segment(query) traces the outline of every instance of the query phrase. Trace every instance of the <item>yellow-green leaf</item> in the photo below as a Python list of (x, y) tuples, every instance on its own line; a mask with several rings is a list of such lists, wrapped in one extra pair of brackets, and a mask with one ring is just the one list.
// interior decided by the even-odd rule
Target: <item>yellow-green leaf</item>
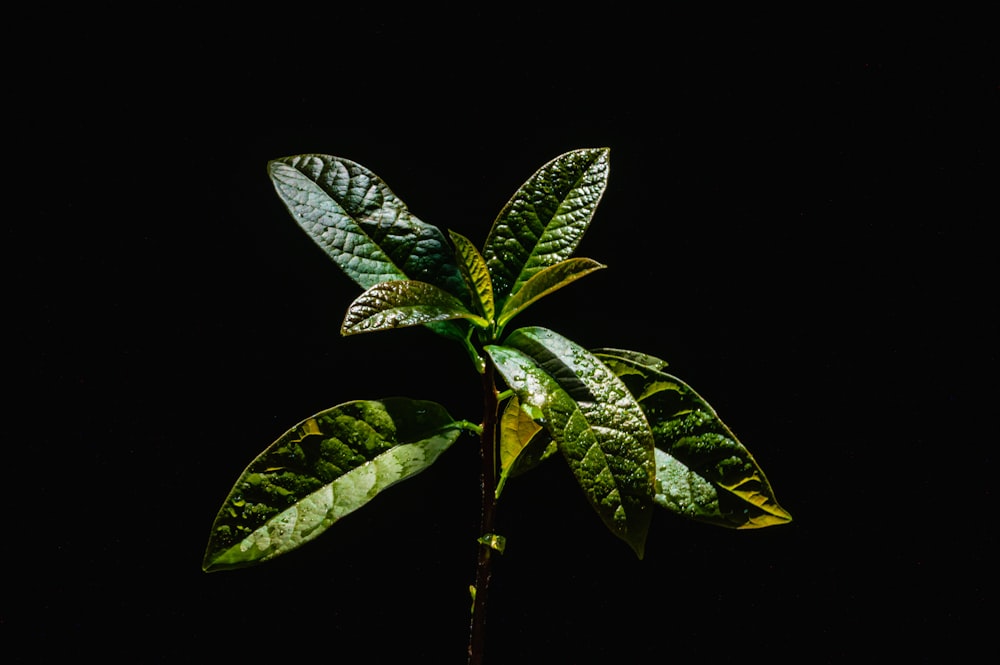
[(494, 297), (492, 283), (485, 261), (473, 243), (463, 236), (453, 231), (449, 231), (450, 236), (456, 248), (456, 256), (459, 268), (472, 294), (480, 314), (488, 321), (493, 321), (495, 314)]
[[(508, 478), (512, 478), (533, 468), (557, 451), (556, 444), (543, 428), (536, 422), (536, 418), (542, 418), (541, 412), (537, 408), (526, 405), (522, 406), (516, 395), (510, 398), (506, 404), (499, 423), (500, 439), (499, 447), (501, 467), (501, 472), (495, 495), (499, 497)], [(526, 410), (535, 410), (535, 416), (530, 415)]]
[(588, 258), (571, 258), (540, 270), (532, 275), (523, 286), (506, 301), (498, 320), (498, 326), (501, 330), (511, 319), (541, 298), (559, 289), (588, 274), (606, 267), (598, 262)]

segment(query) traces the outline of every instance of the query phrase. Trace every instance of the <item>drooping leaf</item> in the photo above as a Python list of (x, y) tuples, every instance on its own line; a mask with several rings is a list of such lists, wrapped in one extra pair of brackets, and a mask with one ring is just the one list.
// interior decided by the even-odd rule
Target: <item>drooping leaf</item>
[(500, 442), (499, 446), (501, 467), (501, 471), (496, 490), (496, 497), (500, 496), (508, 478), (513, 478), (533, 468), (557, 451), (557, 446), (551, 437), (521, 406), (515, 394), (507, 401), (499, 423)]
[(416, 218), (380, 178), (366, 168), (350, 160), (324, 154), (304, 154), (275, 159), (268, 163), (269, 175), (277, 193), (293, 218), (320, 247), (332, 258), (349, 277), (365, 289), (384, 281), (406, 279), (429, 282), (459, 297), (465, 288), (449, 246), (441, 230)]
[(772, 487), (754, 458), (705, 400), (683, 381), (662, 371), (663, 361), (642, 354), (613, 349), (602, 349), (594, 352), (608, 367), (618, 375), (636, 398), (652, 428), (656, 447), (656, 504), (691, 519), (727, 527), (743, 529), (765, 527), (789, 522), (793, 517), (776, 502)]
[(541, 298), (592, 272), (607, 267), (589, 258), (571, 258), (539, 270), (515, 293), (506, 301), (497, 322), (501, 330), (511, 319)]
[(483, 254), (491, 275), (498, 306), (502, 306), (506, 298), (517, 292), (537, 271), (567, 259), (572, 255), (589, 225), (607, 184), (610, 151), (607, 147), (569, 151), (544, 165), (523, 184), (500, 212), (485, 242)]
[(661, 370), (669, 365), (667, 362), (659, 358), (640, 352), (615, 348), (599, 348), (591, 351), (600, 357), (607, 357), (609, 356), (628, 361), (643, 367), (654, 370)]
[(396, 398), (375, 401), (353, 401), (325, 410), (297, 424), (271, 445), (245, 469), (226, 498), (212, 526), (203, 566), (206, 572), (247, 566), (269, 560), (311, 541), (344, 516), (357, 509), (390, 486), (427, 468), (459, 437), (460, 429), (450, 427), (454, 422), (442, 406), (433, 402)]
[(482, 328), (489, 327), (489, 322), (470, 312), (457, 298), (433, 285), (422, 282), (397, 280), (374, 285), (359, 296), (348, 308), (341, 330), (342, 334), (346, 335), (418, 325), (457, 319), (465, 319)]
[(652, 434), (641, 410), (629, 391), (613, 372), (585, 349), (547, 329), (535, 327), (516, 330), (500, 345), (489, 345), (486, 349), (504, 380), (555, 441), (592, 506), (611, 531), (630, 545), (641, 559), (650, 521), (655, 472)]
[(478, 311), (486, 320), (492, 322), (495, 315), (495, 309), (493, 289), (488, 269), (483, 258), (473, 243), (463, 236), (453, 231), (449, 231), (452, 240), (458, 255), (458, 264), (461, 272), (471, 292)]

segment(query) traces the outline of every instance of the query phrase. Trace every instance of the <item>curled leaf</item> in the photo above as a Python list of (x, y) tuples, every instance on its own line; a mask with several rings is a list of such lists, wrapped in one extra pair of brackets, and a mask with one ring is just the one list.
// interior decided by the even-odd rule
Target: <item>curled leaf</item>
[(341, 331), (345, 335), (441, 322), (456, 319), (465, 319), (480, 327), (489, 327), (489, 322), (470, 312), (460, 300), (445, 291), (427, 283), (411, 281), (391, 281), (374, 285), (359, 296), (348, 308)]
[(488, 321), (493, 321), (495, 315), (494, 298), (492, 283), (485, 261), (472, 242), (457, 232), (449, 231), (451, 238), (455, 246), (460, 270), (473, 296), (474, 301), (480, 314)]
[(487, 546), (501, 554), (504, 552), (506, 544), (506, 540), (504, 536), (491, 533), (484, 535), (477, 539), (478, 542)]
[[(496, 490), (496, 496), (499, 497), (508, 478), (512, 478), (533, 468), (558, 450), (552, 438), (534, 419), (542, 417), (540, 411), (529, 406), (523, 409), (516, 395), (507, 401), (499, 422), (500, 438), (500, 453), (501, 471)], [(533, 409), (536, 413), (534, 417), (528, 413), (526, 409)]]

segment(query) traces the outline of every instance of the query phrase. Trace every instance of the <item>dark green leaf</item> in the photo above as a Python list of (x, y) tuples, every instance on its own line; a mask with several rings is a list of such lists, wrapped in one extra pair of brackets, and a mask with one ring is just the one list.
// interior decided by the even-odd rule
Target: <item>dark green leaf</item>
[(409, 279), (431, 283), (455, 295), (461, 295), (465, 289), (448, 243), (439, 228), (416, 219), (379, 177), (364, 167), (347, 159), (321, 154), (304, 154), (272, 160), (268, 166), (269, 174), (277, 193), (294, 219), (321, 248), (338, 264), (347, 275), (365, 289), (388, 280)]
[(365, 291), (349, 307), (340, 331), (345, 335), (419, 325), (455, 319), (465, 319), (482, 328), (489, 328), (489, 322), (468, 311), (463, 303), (448, 293), (432, 285), (421, 282), (396, 280), (377, 284)]
[(607, 267), (589, 258), (571, 258), (540, 270), (533, 275), (523, 286), (506, 301), (497, 322), (499, 330), (503, 328), (511, 319), (541, 298), (592, 272)]
[(712, 407), (686, 383), (659, 370), (665, 363), (644, 354), (612, 349), (602, 349), (594, 353), (618, 375), (636, 398), (651, 426), (655, 440), (657, 472), (655, 502), (671, 511), (692, 519), (733, 528), (757, 528), (790, 522), (792, 518), (777, 502), (770, 484), (754, 458), (718, 416)]
[(455, 422), (441, 406), (433, 402), (394, 398), (377, 401), (357, 401), (344, 403), (304, 420), (280, 437), (246, 468), (225, 500), (213, 524), (203, 565), (205, 571), (230, 569), (260, 563), (297, 548), (320, 534), (342, 517), (364, 505), (378, 493), (430, 466), (458, 437), (462, 430), (449, 427)]
[(483, 254), (490, 272), (499, 307), (510, 296), (518, 291), (537, 271), (567, 259), (572, 255), (589, 225), (607, 184), (610, 150), (605, 148), (575, 150), (559, 156), (544, 165), (519, 188), (497, 217), (484, 246)]
[(578, 345), (544, 328), (523, 328), (514, 332), (500, 345), (485, 347), (499, 372), (521, 402), (554, 439), (591, 504), (611, 531), (627, 542), (641, 559), (650, 521), (655, 472), (652, 435), (641, 409), (619, 378), (594, 356)]

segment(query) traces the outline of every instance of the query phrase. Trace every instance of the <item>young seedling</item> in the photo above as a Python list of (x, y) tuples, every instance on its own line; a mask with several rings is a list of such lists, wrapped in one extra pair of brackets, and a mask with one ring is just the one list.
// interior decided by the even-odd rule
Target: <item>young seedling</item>
[(761, 468), (709, 404), (687, 384), (665, 371), (666, 362), (641, 352), (614, 348), (586, 349), (554, 331), (540, 326), (507, 330), (514, 318), (542, 298), (605, 266), (593, 259), (572, 257), (608, 184), (609, 148), (567, 151), (541, 167), (517, 191), (497, 216), (481, 251), (466, 238), (418, 220), (375, 173), (347, 159), (317, 153), (275, 159), (268, 164), (269, 177), (292, 217), (363, 291), (348, 307), (341, 331), (344, 336), (419, 325), (452, 340), (464, 350), (482, 381), (484, 411), (479, 422), (456, 419), (438, 402), (399, 397), (345, 402), (300, 421), (261, 453), (238, 478), (213, 522), (203, 565), (205, 571), (227, 570), (265, 562), (308, 542), (394, 484), (426, 469), (466, 431), (480, 438), (482, 516), (470, 628), (469, 663), (481, 663), (484, 656), (484, 621), (493, 552), (503, 552), (504, 538), (493, 531), (497, 502), (509, 479), (530, 470), (551, 456), (563, 459), (606, 528), (642, 558), (652, 513), (659, 507), (690, 519), (739, 530), (788, 523), (792, 517), (779, 505)]

